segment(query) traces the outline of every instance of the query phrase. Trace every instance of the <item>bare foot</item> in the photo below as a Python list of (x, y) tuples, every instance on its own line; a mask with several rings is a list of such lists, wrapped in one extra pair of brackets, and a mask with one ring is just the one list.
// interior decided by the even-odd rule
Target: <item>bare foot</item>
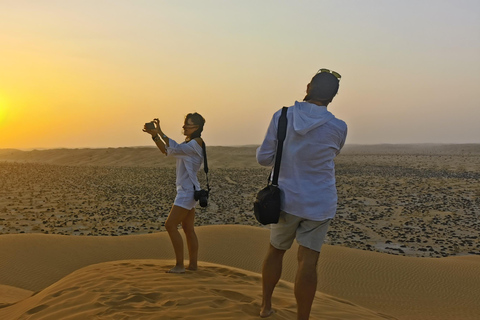
[(262, 310), (260, 313), (260, 317), (262, 318), (266, 318), (274, 314), (276, 312), (272, 309), (268, 309), (270, 310)]
[(198, 266), (196, 265), (189, 265), (187, 268), (187, 270), (194, 271), (198, 270)]
[(185, 267), (181, 266), (176, 266), (174, 267), (168, 271), (166, 272), (169, 273), (174, 273), (178, 274), (185, 273)]

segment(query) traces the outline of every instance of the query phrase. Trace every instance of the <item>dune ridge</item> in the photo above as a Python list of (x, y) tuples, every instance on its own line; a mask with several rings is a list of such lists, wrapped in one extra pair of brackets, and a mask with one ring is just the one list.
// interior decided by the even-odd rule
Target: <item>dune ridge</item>
[[(438, 259), (431, 259), (396, 256), (341, 247), (324, 245), (319, 266), (319, 298), (324, 294), (341, 301), (341, 306), (350, 304), (368, 309), (379, 317), (405, 319), (475, 319), (480, 312), (480, 307), (477, 300), (480, 293), (480, 280), (477, 275), (480, 265), (480, 256), (463, 256)], [(99, 263), (114, 263), (118, 260), (133, 260), (132, 265), (143, 264), (134, 260), (169, 260), (174, 258), (166, 233), (155, 234), (114, 237), (83, 237), (33, 234), (1, 236), (0, 252), (4, 253), (0, 259), (0, 284), (35, 291), (41, 291), (80, 269)], [(260, 292), (259, 275), (262, 261), (268, 245), (269, 231), (265, 228), (245, 226), (199, 226), (200, 258), (204, 264), (213, 263), (218, 267), (233, 268), (255, 273), (255, 278), (249, 284), (252, 291)], [(296, 266), (296, 244), (285, 256), (283, 281), (293, 282)], [(281, 299), (279, 308), (288, 308), (294, 303), (293, 292), (289, 290), (285, 299)], [(14, 305), (0, 309), (0, 315), (16, 308)], [(30, 309), (40, 306), (30, 300), (27, 304)], [(158, 269), (166, 268), (167, 263), (159, 261)], [(229, 284), (233, 291), (236, 286)], [(336, 310), (342, 314), (345, 310)], [(349, 318), (343, 315), (338, 318)]]
[[(0, 149), (0, 161), (17, 162), (23, 163), (27, 162), (44, 163), (60, 165), (103, 166), (164, 167), (175, 167), (175, 160), (161, 155), (156, 147), (139, 147), (101, 148), (83, 148), (71, 149), (67, 148), (23, 150), (13, 149)], [(480, 144), (383, 144), (371, 145), (347, 144), (342, 150), (340, 157), (347, 156), (370, 155), (399, 156), (406, 155), (423, 156), (427, 157), (432, 156), (462, 156), (473, 160), (480, 155)], [(257, 145), (247, 146), (208, 146), (209, 163), (212, 167), (229, 168), (253, 168), (260, 167), (255, 160)]]
[[(166, 167), (170, 168), (175, 167), (175, 159), (163, 155), (156, 147), (126, 147), (122, 148), (104, 148), (92, 149), (88, 148), (80, 149), (56, 149), (34, 150), (25, 151), (14, 149), (0, 149), (0, 161), (26, 163), (40, 163), (71, 166), (112, 166), (116, 167), (120, 166), (143, 167)], [(209, 164), (213, 167), (260, 167), (255, 160), (255, 153), (256, 147), (251, 146), (247, 147), (214, 147), (208, 147), (208, 152)]]
[[(0, 316), (12, 318), (39, 319), (214, 319), (258, 319), (261, 297), (261, 291), (258, 285), (260, 278), (258, 274), (231, 267), (202, 262), (199, 271), (178, 275), (166, 274), (174, 260), (120, 260), (87, 266), (72, 273), (33, 296), (0, 312)], [(318, 293), (311, 319), (393, 319), (334, 297)], [(290, 283), (282, 281), (278, 285), (274, 301), (277, 306), (274, 319), (291, 319), (295, 317), (295, 305), (292, 301), (291, 295), (293, 289)]]

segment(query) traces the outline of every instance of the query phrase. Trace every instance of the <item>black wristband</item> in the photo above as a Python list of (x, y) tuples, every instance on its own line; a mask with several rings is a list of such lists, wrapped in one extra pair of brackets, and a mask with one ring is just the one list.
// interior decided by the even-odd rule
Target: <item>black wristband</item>
[(154, 136), (152, 136), (152, 140), (156, 142), (156, 140), (157, 142), (160, 138), (158, 134)]

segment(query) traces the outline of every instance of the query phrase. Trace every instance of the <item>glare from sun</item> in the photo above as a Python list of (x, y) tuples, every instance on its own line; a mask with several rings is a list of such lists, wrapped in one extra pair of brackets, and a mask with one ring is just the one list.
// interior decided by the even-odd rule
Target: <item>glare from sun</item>
[(6, 99), (4, 99), (1, 95), (0, 98), (0, 126), (3, 123), (6, 118), (7, 108), (7, 104)]

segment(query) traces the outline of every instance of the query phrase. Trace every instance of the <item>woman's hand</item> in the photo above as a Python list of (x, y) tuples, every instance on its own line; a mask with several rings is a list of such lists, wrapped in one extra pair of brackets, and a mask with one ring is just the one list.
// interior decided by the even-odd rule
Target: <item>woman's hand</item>
[(159, 119), (157, 118), (155, 118), (153, 122), (154, 122), (155, 126), (155, 129), (147, 129), (145, 124), (144, 127), (142, 131), (148, 133), (152, 135), (152, 137), (153, 137), (159, 134), (161, 130), (160, 131), (160, 126)]
[[(166, 138), (166, 137), (161, 130), (160, 126), (160, 122), (158, 118), (155, 118), (153, 121), (154, 125), (154, 129), (147, 129), (146, 124), (145, 125), (143, 131), (144, 132), (151, 134), (154, 141), (156, 145), (162, 153), (167, 154), (166, 147), (169, 147), (168, 138)], [(161, 140), (163, 139), (164, 141)]]

